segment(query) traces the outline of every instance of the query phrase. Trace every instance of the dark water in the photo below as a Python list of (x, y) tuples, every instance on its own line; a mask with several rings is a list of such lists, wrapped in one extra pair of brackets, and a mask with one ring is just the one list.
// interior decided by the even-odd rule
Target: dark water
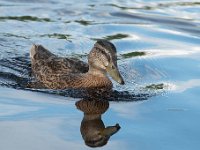
[[(25, 150), (38, 150), (89, 149), (85, 144), (80, 131), (81, 124), (87, 123), (87, 117), (91, 122), (85, 126), (102, 126), (112, 126), (118, 123), (121, 129), (110, 138), (105, 146), (100, 149), (129, 149), (142, 150), (146, 149), (179, 150), (199, 150), (200, 128), (200, 104), (199, 100), (200, 84), (200, 0), (184, 0), (180, 1), (170, 0), (166, 1), (156, 0), (138, 0), (132, 1), (114, 0), (110, 1), (100, 0), (82, 2), (78, 0), (73, 1), (55, 0), (9, 0), (0, 2), (0, 95), (0, 150), (14, 150), (18, 149)], [(61, 91), (26, 89), (25, 85), (30, 79), (30, 71), (29, 49), (33, 43), (41, 44), (60, 56), (72, 56), (87, 61), (87, 55), (97, 39), (108, 39), (116, 45), (118, 54), (118, 64), (126, 83), (123, 87), (114, 82), (114, 95), (110, 102), (103, 103), (99, 102), (86, 104), (100, 113), (96, 116), (83, 116), (84, 109), (80, 110), (85, 104), (77, 107), (77, 103), (83, 99), (74, 91)], [(103, 109), (104, 104), (107, 109)], [(97, 132), (92, 129), (92, 133)]]

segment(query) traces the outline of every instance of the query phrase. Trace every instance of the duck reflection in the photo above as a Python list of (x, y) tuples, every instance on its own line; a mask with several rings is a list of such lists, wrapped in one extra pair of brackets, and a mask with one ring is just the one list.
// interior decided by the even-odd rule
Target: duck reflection
[(102, 120), (102, 114), (106, 112), (108, 110), (109, 106), (109, 102), (106, 100), (91, 100), (83, 99), (77, 102), (76, 101), (76, 105), (77, 109), (81, 110), (84, 114), (80, 129), (82, 137), (85, 142), (86, 145), (90, 147), (98, 147), (106, 145), (111, 136), (119, 131), (120, 127), (119, 124), (117, 124), (113, 126), (107, 126), (106, 128)]

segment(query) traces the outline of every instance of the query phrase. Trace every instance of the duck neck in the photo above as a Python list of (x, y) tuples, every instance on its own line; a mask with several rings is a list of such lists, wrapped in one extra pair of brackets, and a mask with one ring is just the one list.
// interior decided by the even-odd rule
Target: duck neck
[(83, 121), (84, 119), (85, 121), (88, 120), (92, 120), (101, 119), (101, 114), (88, 114), (84, 113)]
[(97, 69), (92, 67), (89, 67), (88, 75), (89, 74), (94, 75), (94, 76), (107, 78), (106, 73), (105, 71), (101, 69)]
[(86, 88), (107, 88), (111, 89), (112, 87), (112, 83), (108, 77), (107, 78), (106, 73), (96, 69), (90, 68), (88, 72), (83, 74), (81, 78), (81, 83), (83, 84), (82, 86)]

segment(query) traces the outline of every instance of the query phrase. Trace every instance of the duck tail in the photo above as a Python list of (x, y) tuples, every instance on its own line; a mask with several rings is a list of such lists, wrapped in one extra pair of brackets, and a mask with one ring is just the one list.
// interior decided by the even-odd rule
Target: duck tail
[(34, 59), (34, 57), (37, 52), (35, 51), (37, 51), (37, 47), (39, 47), (35, 44), (33, 44), (30, 51), (30, 58), (33, 59)]
[[(30, 57), (32, 60), (37, 59), (47, 59), (52, 56), (56, 56), (53, 54), (48, 50), (41, 45), (39, 45), (33, 44), (30, 51)], [(36, 56), (37, 54), (37, 58)]]

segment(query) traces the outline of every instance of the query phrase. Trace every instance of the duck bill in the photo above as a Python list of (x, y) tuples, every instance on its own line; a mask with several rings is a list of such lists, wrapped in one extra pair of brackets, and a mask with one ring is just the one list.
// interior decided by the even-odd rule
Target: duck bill
[(112, 78), (114, 80), (120, 84), (122, 84), (123, 86), (124, 82), (124, 81), (117, 67), (111, 67), (111, 66), (110, 64), (107, 68), (107, 71)]
[(114, 125), (116, 126), (110, 126), (106, 127), (103, 131), (103, 135), (110, 137), (111, 136), (119, 131), (121, 127), (120, 128), (119, 124)]

